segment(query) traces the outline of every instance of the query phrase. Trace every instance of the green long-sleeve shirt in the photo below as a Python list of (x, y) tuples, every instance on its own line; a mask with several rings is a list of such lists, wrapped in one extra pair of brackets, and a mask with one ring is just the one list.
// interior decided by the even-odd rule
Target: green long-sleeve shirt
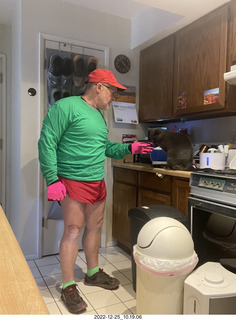
[(111, 142), (107, 139), (108, 131), (104, 118), (100, 111), (89, 106), (80, 97), (74, 96), (57, 101), (49, 110), (44, 120), (38, 144), (39, 160), (42, 173), (48, 185), (57, 180), (59, 175), (69, 179), (83, 181), (95, 181), (104, 179), (104, 167), (105, 157), (121, 159), (130, 152), (127, 144)]

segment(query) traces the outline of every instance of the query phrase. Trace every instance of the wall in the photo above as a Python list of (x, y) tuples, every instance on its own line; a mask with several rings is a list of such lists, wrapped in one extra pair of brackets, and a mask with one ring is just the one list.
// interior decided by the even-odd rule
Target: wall
[(207, 143), (209, 146), (213, 143), (220, 143), (225, 144), (229, 142), (233, 142), (236, 143), (236, 116), (231, 116), (227, 117), (209, 119), (190, 121), (176, 123), (172, 123), (165, 125), (168, 129), (172, 129), (173, 126), (176, 126), (178, 128), (187, 128), (195, 148), (196, 149), (199, 145)]
[[(28, 258), (36, 257), (40, 254), (39, 250), (41, 243), (40, 235), (41, 221), (40, 208), (41, 204), (40, 185), (40, 170), (38, 161), (37, 144), (41, 127), (40, 112), (43, 107), (39, 102), (39, 94), (34, 97), (29, 96), (27, 92), (29, 87), (33, 87), (39, 92), (39, 32), (106, 46), (110, 47), (110, 68), (121, 83), (138, 86), (138, 64), (139, 58), (138, 51), (130, 51), (130, 20), (123, 19), (67, 4), (52, 0), (49, 2), (45, 0), (21, 0), (21, 7), (16, 8), (15, 14), (16, 18), (13, 24), (12, 44), (13, 50), (12, 59), (13, 63), (12, 82), (13, 87), (11, 127), (12, 146), (11, 150), (12, 158), (11, 170), (12, 174), (10, 196), (11, 201), (9, 210), (10, 222), (24, 254)], [(121, 141), (122, 132), (131, 133), (137, 133), (141, 139), (145, 134), (141, 126), (122, 125), (114, 126), (112, 109), (107, 114), (110, 133), (109, 138), (114, 141)], [(113, 63), (115, 56), (120, 53), (126, 54), (131, 58), (132, 66), (131, 71), (126, 75), (119, 74), (114, 70)], [(110, 169), (107, 179), (109, 193), (108, 198), (108, 204), (106, 212), (105, 237), (111, 241), (111, 214), (112, 173)], [(107, 229), (110, 234), (106, 235)]]
[(188, 125), (191, 128), (190, 133), (193, 140), (195, 144), (207, 143), (216, 142), (223, 143), (232, 142), (236, 142), (236, 116), (227, 117), (212, 119), (208, 119), (199, 121), (189, 121)]
[[(6, 57), (6, 79), (7, 83), (6, 88), (6, 117), (5, 121), (7, 122), (10, 118), (10, 114), (11, 96), (11, 80), (10, 82), (11, 76), (11, 27), (10, 25), (6, 25), (0, 24), (0, 53), (4, 54)], [(10, 140), (6, 141), (6, 167), (8, 163), (9, 165), (10, 158)], [(9, 174), (10, 170), (7, 170), (6, 185), (6, 189), (9, 188), (10, 176)], [(10, 136), (10, 125), (6, 126), (6, 138)], [(9, 202), (8, 200), (8, 204), (6, 200), (4, 210), (7, 211), (9, 207)]]
[(11, 40), (10, 34), (11, 30), (10, 26), (6, 25), (0, 23), (0, 52), (9, 56), (10, 54), (10, 38)]

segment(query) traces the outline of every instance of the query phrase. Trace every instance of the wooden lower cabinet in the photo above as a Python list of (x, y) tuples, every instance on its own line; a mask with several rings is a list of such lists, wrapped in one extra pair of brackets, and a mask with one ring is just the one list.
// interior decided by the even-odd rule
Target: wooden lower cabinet
[(154, 173), (114, 167), (113, 201), (113, 210), (112, 233), (113, 237), (117, 240), (118, 245), (129, 252), (131, 251), (131, 243), (130, 220), (128, 214), (129, 210), (140, 206), (159, 205), (170, 205), (182, 211), (187, 217), (189, 189), (189, 179), (185, 179), (167, 176), (160, 178)]
[(163, 194), (153, 191), (147, 190), (140, 188), (138, 190), (138, 206), (142, 206), (157, 205), (170, 205), (171, 201), (171, 199), (170, 195)]
[(163, 194), (170, 194), (171, 192), (171, 176), (166, 175), (164, 176), (158, 177), (155, 173), (145, 172), (140, 171), (139, 173), (138, 171), (138, 187), (144, 189), (156, 191)]
[(130, 219), (128, 216), (128, 211), (133, 208), (137, 207), (137, 187), (135, 186), (128, 185), (121, 183), (114, 183), (113, 194), (113, 209), (112, 232), (112, 236), (119, 242), (117, 243), (124, 247), (124, 249), (131, 249), (130, 238), (131, 238), (130, 233)]
[(172, 183), (172, 206), (176, 208), (186, 215), (187, 217), (188, 213), (188, 199), (190, 191), (189, 180), (190, 179), (181, 179), (173, 178)]

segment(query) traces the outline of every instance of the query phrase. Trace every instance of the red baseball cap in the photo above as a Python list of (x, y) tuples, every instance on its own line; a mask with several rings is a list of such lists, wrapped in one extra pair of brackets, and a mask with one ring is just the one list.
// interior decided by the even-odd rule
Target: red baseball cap
[(127, 89), (127, 88), (118, 83), (114, 75), (111, 71), (104, 69), (96, 69), (89, 74), (88, 82), (105, 83), (107, 83), (113, 86), (123, 90)]

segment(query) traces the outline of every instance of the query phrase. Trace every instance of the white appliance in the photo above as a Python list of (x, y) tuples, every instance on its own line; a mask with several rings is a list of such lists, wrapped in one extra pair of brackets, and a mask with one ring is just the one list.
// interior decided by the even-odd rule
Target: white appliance
[(216, 170), (223, 170), (225, 169), (226, 159), (225, 153), (218, 152), (214, 153), (210, 153), (206, 152), (208, 153), (200, 153), (200, 169), (203, 169), (208, 168)]
[(183, 314), (236, 314), (236, 274), (233, 273), (227, 270), (218, 262), (207, 262), (198, 268), (191, 274), (186, 279), (184, 283), (184, 301)]
[(226, 162), (226, 167), (229, 167), (231, 169), (236, 169), (236, 149), (230, 149), (228, 153), (227, 159)]
[(231, 66), (231, 68), (229, 72), (224, 73), (224, 80), (228, 82), (228, 83), (232, 85), (236, 85), (236, 65), (232, 65), (234, 66)]

